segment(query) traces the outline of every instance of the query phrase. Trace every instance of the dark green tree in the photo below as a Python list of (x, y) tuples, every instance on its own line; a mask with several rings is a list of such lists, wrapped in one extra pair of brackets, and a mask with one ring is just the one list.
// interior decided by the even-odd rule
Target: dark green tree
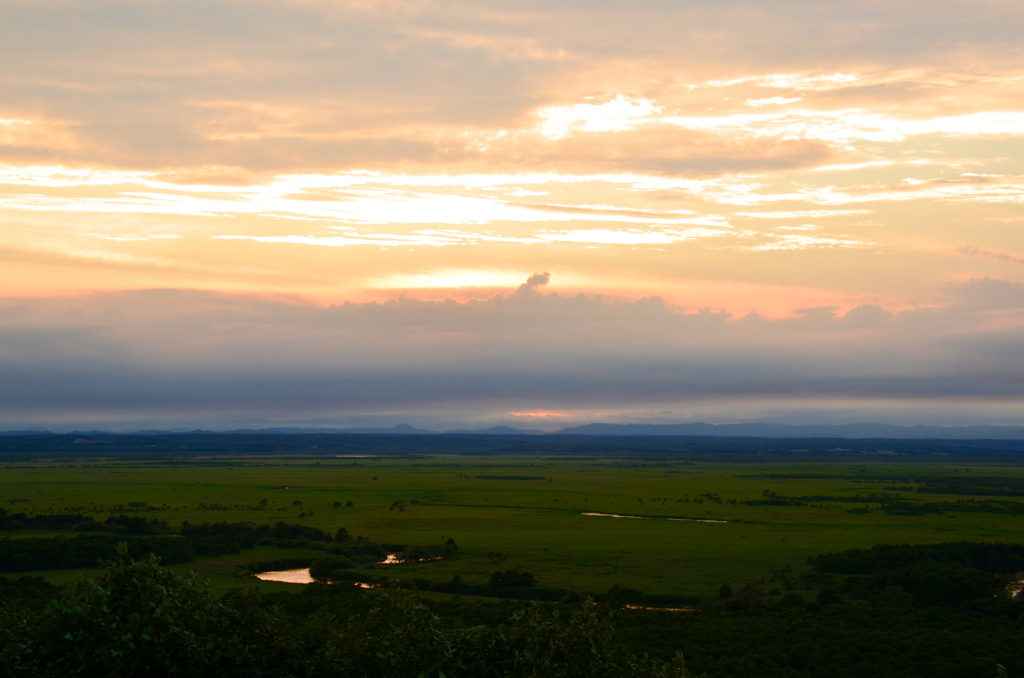
[(245, 609), (247, 615), (212, 598), (208, 583), (193, 574), (182, 578), (161, 567), (155, 555), (135, 562), (123, 543), (103, 574), (96, 580), (81, 578), (41, 616), (32, 619), (23, 618), (19, 626), (11, 630), (3, 645), (3, 660), (9, 675), (62, 676), (190, 676), (211, 675), (228, 676), (259, 675), (268, 655), (261, 652), (262, 646), (271, 643), (275, 635), (267, 627), (265, 615), (253, 606)]

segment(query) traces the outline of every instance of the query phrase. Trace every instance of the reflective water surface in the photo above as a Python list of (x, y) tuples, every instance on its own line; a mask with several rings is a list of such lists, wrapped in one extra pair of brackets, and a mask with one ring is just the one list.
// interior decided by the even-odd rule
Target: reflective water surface
[[(315, 581), (310, 575), (310, 568), (305, 568), (257, 573), (255, 576), (262, 581), (267, 581), (302, 584), (309, 584)], [(380, 561), (376, 564), (387, 565), (393, 565), (403, 563), (399, 558), (400, 553), (388, 553), (383, 561)], [(373, 584), (357, 582), (356, 585), (365, 588), (374, 588)], [(420, 562), (427, 560), (434, 560), (434, 558), (429, 559), (422, 559)]]
[(269, 581), (302, 584), (308, 584), (314, 581), (310, 575), (309, 568), (265, 572), (254, 575), (259, 579), (265, 581)]
[[(626, 515), (591, 512), (584, 512), (580, 514), (586, 516), (610, 517), (615, 518), (638, 519), (650, 519), (644, 516)], [(702, 519), (680, 518), (668, 518), (665, 520), (684, 522), (693, 522), (710, 523), (725, 524), (729, 522), (726, 520)]]

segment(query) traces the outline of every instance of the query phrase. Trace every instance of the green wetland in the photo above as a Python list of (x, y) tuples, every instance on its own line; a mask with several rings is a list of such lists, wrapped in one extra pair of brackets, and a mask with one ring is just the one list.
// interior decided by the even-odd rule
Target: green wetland
[[(650, 593), (708, 595), (727, 582), (745, 582), (779, 569), (805, 570), (808, 556), (883, 543), (921, 544), (948, 541), (1024, 541), (1024, 514), (970, 511), (972, 503), (992, 504), (993, 496), (921, 493), (918, 478), (1024, 478), (1023, 467), (1005, 464), (974, 465), (860, 460), (798, 463), (542, 459), (518, 457), (478, 459), (438, 456), (427, 459), (209, 459), (187, 462), (105, 460), (1, 464), (0, 505), (11, 513), (80, 513), (101, 520), (121, 514), (168, 521), (168, 525), (209, 522), (299, 523), (332, 532), (342, 527), (385, 544), (435, 543), (452, 538), (461, 546), (458, 560), (402, 565), (402, 576), (486, 578), (496, 569), (492, 553), (504, 554), (503, 566), (531, 570), (542, 584), (599, 593), (616, 584)], [(916, 515), (893, 515), (884, 502), (899, 497), (912, 506), (943, 502), (950, 510)], [(204, 562), (203, 573), (231, 581), (236, 557), (225, 560), (225, 571)], [(1011, 498), (1000, 497), (993, 510), (1003, 509)], [(627, 515), (635, 518), (602, 517), (586, 513)], [(10, 539), (37, 534), (8, 532)]]
[[(1024, 573), (1024, 454), (1008, 449), (953, 449), (821, 441), (817, 447), (776, 441), (713, 443), (703, 450), (691, 440), (655, 448), (597, 440), (590, 455), (584, 442), (533, 449), (517, 438), (514, 451), (486, 442), (473, 454), (463, 438), (430, 442), (335, 440), (329, 445), (296, 436), (255, 452), (249, 440), (224, 438), (202, 449), (146, 451), (139, 441), (119, 447), (101, 439), (56, 440), (49, 451), (4, 440), (0, 463), (0, 503), (6, 527), (0, 534), (0, 575), (12, 582), (29, 575), (59, 586), (102, 574), (101, 565), (38, 567), (15, 546), (41, 540), (126, 540), (141, 558), (151, 540), (192, 540), (204, 523), (267, 526), (242, 546), (165, 563), (174, 573), (196, 572), (211, 582), (211, 596), (248, 589), (303, 618), (322, 610), (356, 610), (388, 592), (259, 581), (252, 572), (334, 562), (344, 563), (334, 582), (370, 581), (386, 589), (412, 589), (445, 628), (495, 627), (529, 605), (576, 606), (590, 596), (616, 617), (615, 642), (661, 661), (683, 650), (691, 669), (711, 675), (926, 675), (995, 675), (1000, 664), (1016, 676), (1024, 673), (1024, 614), (1012, 588)], [(406, 563), (383, 565), (368, 546), (353, 550), (357, 534), (382, 553), (407, 552)], [(893, 638), (916, 651), (949, 654), (946, 663), (890, 648)], [(831, 662), (843, 663), (825, 673), (814, 672)], [(304, 529), (329, 541), (308, 541)], [(842, 640), (863, 637), (863, 647)]]

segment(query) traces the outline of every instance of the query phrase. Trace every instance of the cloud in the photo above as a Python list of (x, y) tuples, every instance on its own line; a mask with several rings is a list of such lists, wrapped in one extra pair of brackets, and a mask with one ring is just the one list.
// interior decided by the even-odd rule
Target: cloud
[(8, 425), (48, 421), (160, 422), (174, 419), (212, 425), (314, 419), (338, 423), (360, 417), (386, 418), (416, 412), (420, 422), (462, 422), (515, 412), (572, 411), (589, 408), (613, 411), (659, 406), (687, 408), (698, 402), (732, 402), (733, 411), (755, 412), (773, 402), (857, 408), (895, 401), (925, 420), (950, 403), (986, 399), (1003, 408), (1024, 398), (1024, 315), (1024, 295), (1018, 282), (979, 279), (956, 288), (945, 306), (896, 312), (868, 303), (844, 313), (833, 307), (803, 309), (787, 320), (741, 319), (705, 310), (685, 311), (654, 297), (631, 301), (611, 297), (541, 293), (555, 277), (546, 272), (531, 274), (517, 291), (474, 299), (427, 301), (404, 297), (382, 302), (319, 306), (300, 299), (158, 290), (12, 303), (0, 315), (0, 402)]
[(998, 252), (985, 250), (972, 246), (957, 247), (956, 251), (961, 254), (972, 257), (980, 257), (1008, 263), (1019, 264), (1024, 264), (1024, 257), (1019, 256), (1003, 252)]
[(983, 277), (972, 279), (954, 288), (954, 293), (968, 305), (973, 307), (993, 309), (1024, 309), (1024, 283)]
[(746, 246), (737, 246), (738, 249), (754, 251), (795, 250), (816, 249), (856, 249), (873, 247), (874, 243), (850, 236), (840, 237), (817, 236), (793, 234), (779, 234), (768, 241), (759, 244)]
[[(122, 0), (101, 3), (7, 2), (0, 11), (0, 56), (7, 67), (0, 89), (0, 151), (10, 161), (58, 159), (135, 169), (208, 165), (266, 171), (474, 165), (494, 169), (531, 159), (539, 168), (562, 164), (686, 174), (800, 167), (836, 154), (826, 146), (856, 139), (893, 140), (909, 134), (1020, 134), (1020, 112), (1006, 108), (999, 83), (1019, 78), (1016, 37), (1024, 22), (1019, 10), (1003, 6), (937, 2), (926, 19), (905, 5), (883, 7), (870, 3), (785, 3), (768, 8), (753, 0), (732, 5), (643, 3), (627, 11), (612, 3), (411, 3), (407, 6), (312, 2), (247, 2), (183, 0), (173, 6)], [(936, 117), (936, 101), (947, 107), (954, 86), (977, 108)], [(913, 103), (894, 112), (873, 106), (896, 92)], [(749, 102), (763, 112), (751, 116)]]
[[(0, 4), (0, 221), (0, 281), (7, 295), (0, 317), (0, 406), (29, 416), (154, 417), (160, 408), (224, 421), (247, 412), (331, 418), (397, 411), (563, 412), (582, 408), (674, 410), (672, 403), (743, 401), (744, 412), (764, 411), (767, 402), (930, 402), (919, 411), (937, 413), (937, 399), (996, 398), (1008, 413), (1019, 388), (1019, 244), (1010, 223), (1024, 198), (1024, 108), (1021, 104), (1024, 7), (1009, 0), (911, 2), (751, 0), (541, 2), (537, 0), (181, 0), (177, 2), (10, 0)], [(772, 318), (698, 310), (707, 306)]]
[(852, 328), (876, 328), (884, 325), (891, 321), (896, 315), (876, 304), (862, 304), (847, 312), (842, 318), (842, 323)]
[(519, 289), (521, 290), (533, 290), (548, 285), (550, 281), (550, 273), (546, 272), (542, 273), (533, 273)]
[(0, 323), (17, 322), (28, 320), (33, 317), (34, 313), (29, 307), (24, 304), (19, 304), (6, 307), (0, 307)]
[(869, 214), (871, 210), (810, 210), (790, 211), (780, 210), (769, 212), (735, 212), (736, 216), (760, 219), (798, 219), (819, 218), (865, 214)]

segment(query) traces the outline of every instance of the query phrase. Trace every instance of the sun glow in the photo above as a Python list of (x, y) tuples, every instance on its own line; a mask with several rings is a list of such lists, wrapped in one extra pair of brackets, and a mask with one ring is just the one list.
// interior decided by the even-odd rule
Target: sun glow
[(383, 290), (479, 288), (513, 289), (523, 282), (524, 276), (522, 271), (475, 270), (471, 269), (450, 269), (427, 273), (397, 274), (382, 278), (368, 280), (367, 285), (372, 288)]
[(570, 418), (574, 415), (552, 411), (533, 411), (531, 412), (509, 412), (508, 415), (515, 417), (520, 418), (551, 419)]
[(584, 103), (544, 108), (537, 113), (541, 120), (540, 131), (548, 139), (561, 139), (574, 130), (589, 132), (605, 132), (626, 130), (661, 113), (664, 108), (647, 99), (628, 99), (618, 94), (614, 99), (602, 104), (594, 104)]

